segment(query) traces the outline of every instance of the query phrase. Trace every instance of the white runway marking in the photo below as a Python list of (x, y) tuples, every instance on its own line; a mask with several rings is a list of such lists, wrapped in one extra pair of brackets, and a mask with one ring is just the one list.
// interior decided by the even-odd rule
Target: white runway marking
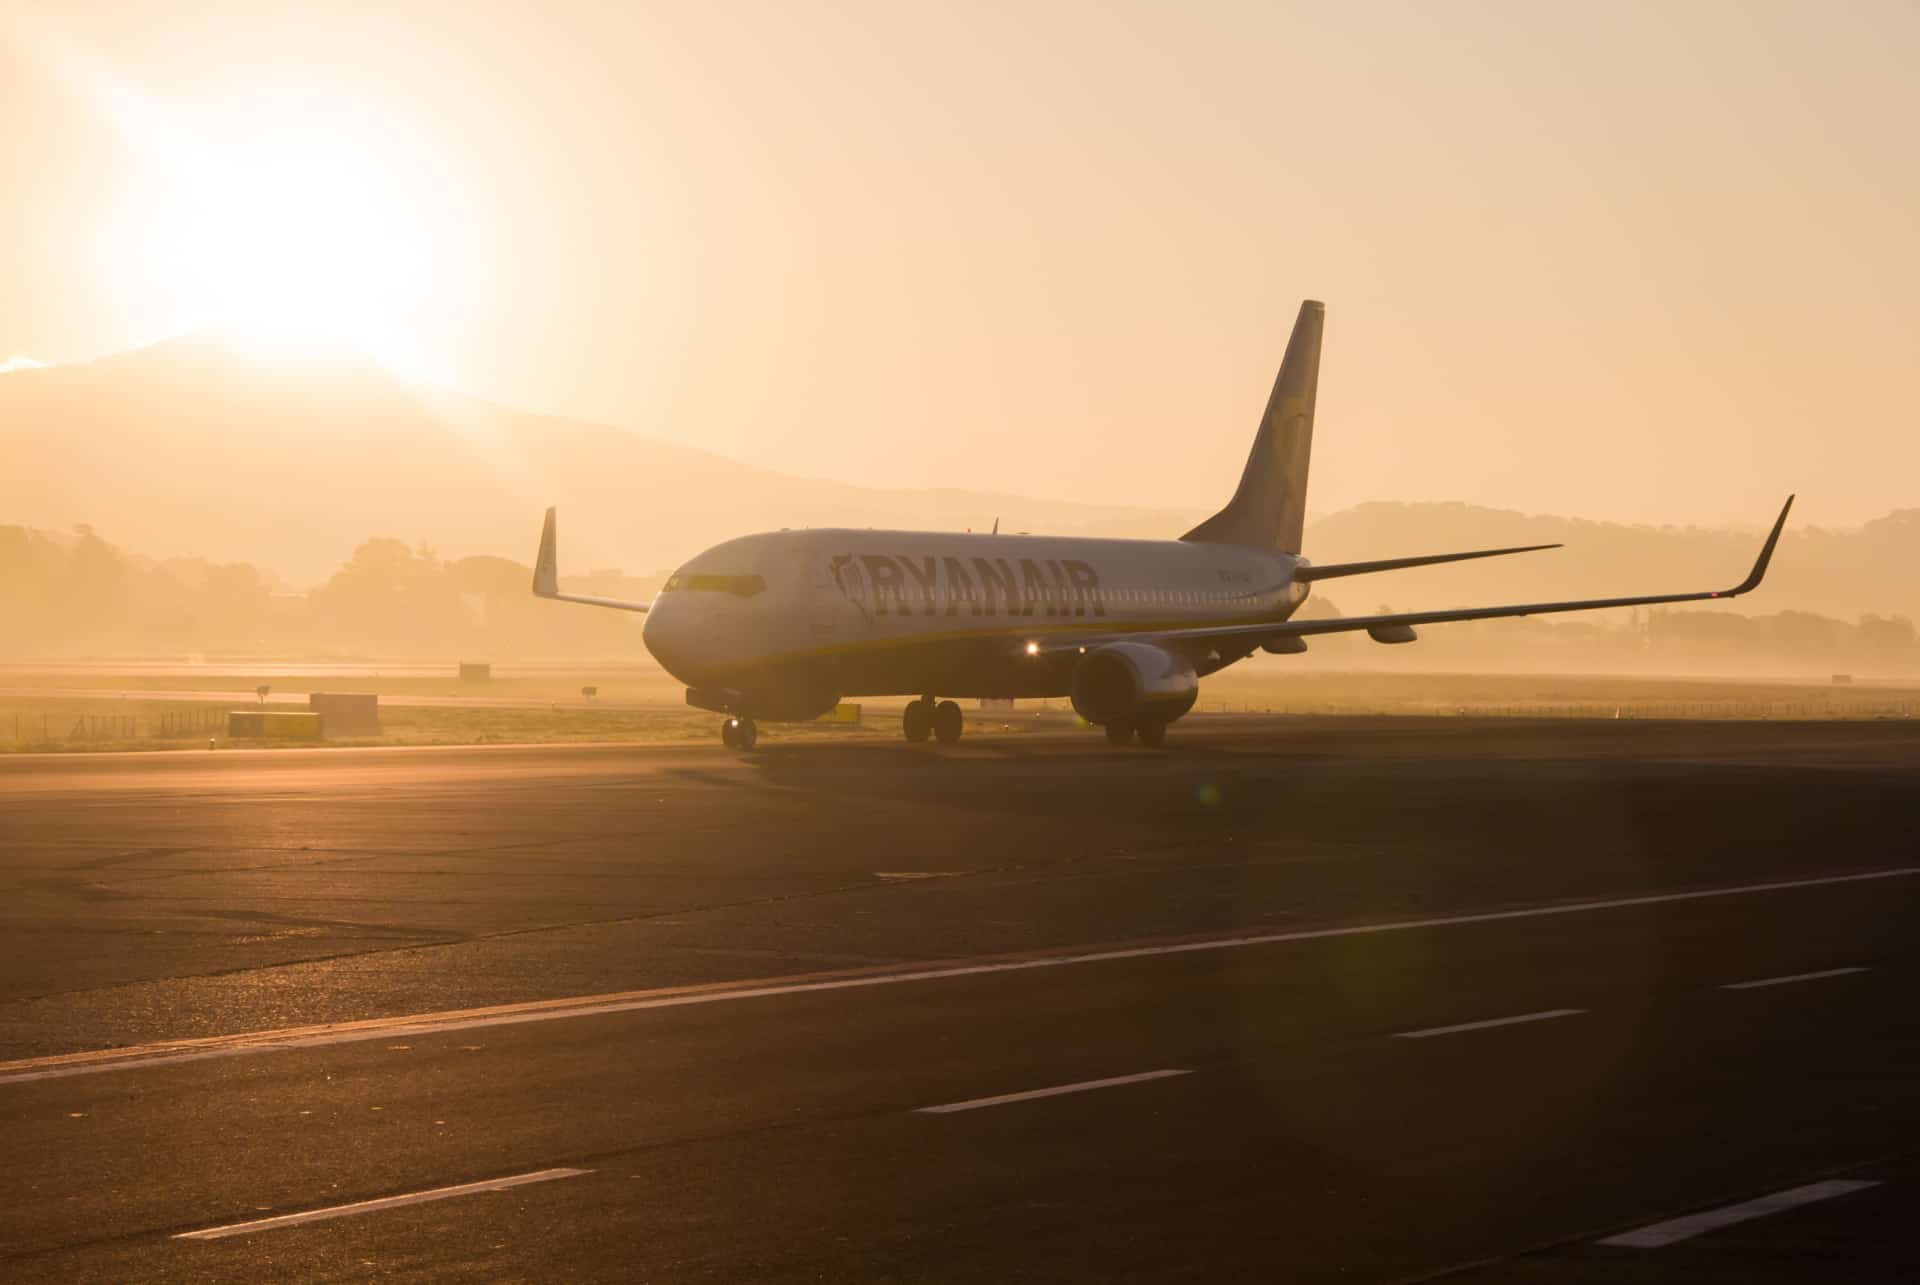
[(654, 1009), (919, 982), (1270, 945), (1503, 922), (1920, 876), (1920, 865), (1831, 876), (1321, 929), (1310, 929), (1101, 950), (1074, 954), (1045, 955), (762, 984), (724, 984), (626, 992), (174, 1041), (0, 1063), (0, 1085), (305, 1048)]
[(173, 1239), (212, 1240), (255, 1233), (295, 1225), (363, 1214), (403, 1206), (508, 1189), (529, 1184), (583, 1175), (593, 1171), (573, 1168), (554, 1168), (518, 1175), (255, 1220), (176, 1234)]
[(1153, 1071), (1095, 1080), (926, 1107), (916, 1109), (916, 1113), (941, 1114), (958, 1112), (1010, 1103), (1050, 1097), (1191, 1074), (1189, 1069), (1163, 1069)]
[(231, 1235), (252, 1235), (257, 1231), (272, 1231), (278, 1227), (293, 1227), (304, 1222), (323, 1222), (329, 1218), (348, 1218), (410, 1204), (425, 1204), (430, 1200), (445, 1200), (479, 1194), (483, 1191), (501, 1191), (534, 1183), (551, 1183), (555, 1177), (579, 1177), (594, 1170), (539, 1170), (533, 1174), (516, 1174), (512, 1177), (492, 1177), (483, 1183), (462, 1183), (457, 1187), (435, 1187), (430, 1191), (416, 1191), (402, 1197), (383, 1197), (377, 1200), (358, 1200), (352, 1204), (337, 1204), (323, 1210), (306, 1210), (301, 1214), (281, 1214), (275, 1218), (256, 1218), (251, 1222), (235, 1222), (224, 1227), (205, 1227), (199, 1231), (180, 1231), (174, 1241), (220, 1241)]
[(1418, 1039), (1540, 1021), (1579, 1014), (1585, 1011), (1580, 1009), (1560, 1009), (1542, 1011), (1513, 1016), (1483, 1020), (1405, 1032), (1396, 1033), (1396, 1038), (1409, 1039)]
[(1865, 966), (1853, 966), (1725, 984), (1719, 989), (1730, 990), (1743, 990), (1857, 974), (1870, 970)]
[(1877, 1181), (1857, 1180), (1828, 1180), (1790, 1189), (1742, 1203), (1658, 1223), (1602, 1239), (1597, 1244), (1618, 1247), (1648, 1249), (1661, 1247), (1717, 1229), (1880, 1185)]

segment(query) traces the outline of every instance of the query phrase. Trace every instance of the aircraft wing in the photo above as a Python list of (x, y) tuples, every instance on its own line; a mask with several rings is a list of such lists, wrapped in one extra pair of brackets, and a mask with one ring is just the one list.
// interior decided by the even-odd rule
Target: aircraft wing
[(556, 509), (550, 506), (546, 511), (541, 541), (535, 566), (532, 591), (535, 596), (550, 599), (642, 613), (647, 612), (650, 604), (633, 601), (584, 595), (565, 594), (559, 591), (557, 569)]
[(1322, 634), (1364, 630), (1384, 642), (1412, 641), (1411, 627), (1417, 625), (1728, 598), (1747, 593), (1761, 584), (1793, 501), (1789, 496), (1761, 549), (1748, 577), (1729, 589), (1670, 594), (1563, 601), (1403, 613), (1162, 630), (1100, 638), (1060, 639), (1043, 649), (1055, 652), (1087, 649), (1122, 638), (1168, 644), (1219, 642), (1257, 645), (1272, 640)]

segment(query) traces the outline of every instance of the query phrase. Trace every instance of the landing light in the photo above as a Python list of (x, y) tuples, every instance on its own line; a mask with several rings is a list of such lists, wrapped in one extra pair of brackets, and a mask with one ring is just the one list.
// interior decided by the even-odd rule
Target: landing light
[(1025, 648), (1026, 652), (1029, 656), (1037, 656), (1040, 649), (1037, 641), (1028, 641)]

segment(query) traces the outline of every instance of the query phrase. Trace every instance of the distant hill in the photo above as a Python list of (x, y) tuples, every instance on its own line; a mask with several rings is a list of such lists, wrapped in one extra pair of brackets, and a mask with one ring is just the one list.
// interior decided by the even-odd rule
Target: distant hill
[(322, 581), (370, 534), (431, 543), (447, 553), (531, 557), (545, 505), (562, 505), (563, 559), (568, 568), (615, 567), (642, 572), (672, 564), (728, 536), (783, 526), (834, 525), (942, 529), (982, 528), (999, 518), (1004, 529), (1144, 536), (1175, 534), (1198, 516), (961, 490), (888, 491), (832, 482), (832, 460), (820, 461), (821, 478), (793, 477), (611, 426), (523, 412), (404, 381), (364, 357), (342, 351), (292, 363), (251, 359), (216, 333), (202, 333), (88, 363), (12, 371), (0, 376), (0, 521), (56, 529), (89, 522), (118, 544), (151, 554), (252, 561), (300, 584)]
[[(84, 364), (0, 373), (0, 522), (62, 530), (87, 522), (115, 544), (153, 556), (252, 562), (299, 586), (322, 583), (371, 535), (430, 544), (449, 558), (484, 555), (530, 560), (544, 506), (562, 505), (563, 568), (573, 574), (610, 566), (645, 575), (727, 537), (758, 529), (828, 525), (977, 530), (1000, 518), (1003, 529), (1139, 537), (1173, 537), (1206, 513), (1038, 499), (968, 490), (885, 490), (832, 482), (833, 461), (821, 459), (818, 479), (791, 476), (606, 425), (533, 414), (406, 382), (365, 358), (343, 351), (285, 364), (253, 359), (215, 333), (202, 333)], [(1307, 529), (1307, 552), (1319, 562), (1540, 542), (1565, 542), (1567, 549), (1333, 583), (1324, 588), (1347, 611), (1723, 586), (1743, 576), (1770, 513), (1754, 513), (1752, 530), (1627, 526), (1448, 504), (1375, 503), (1316, 518)], [(1920, 614), (1920, 508), (1843, 531), (1790, 527), (1764, 593), (1739, 604), (1749, 612), (1797, 608), (1850, 619), (1864, 612)], [(1239, 459), (1220, 462), (1222, 499), (1233, 485)], [(1033, 487), (1070, 485), (1071, 479), (1032, 479)]]

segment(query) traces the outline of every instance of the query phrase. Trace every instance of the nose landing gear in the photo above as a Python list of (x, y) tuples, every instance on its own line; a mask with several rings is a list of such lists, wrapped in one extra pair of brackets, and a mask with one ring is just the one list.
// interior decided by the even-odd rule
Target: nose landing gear
[(723, 742), (727, 747), (743, 751), (751, 751), (757, 743), (757, 727), (751, 718), (742, 716), (728, 718), (722, 725), (721, 733)]
[(1137, 721), (1125, 719), (1115, 719), (1108, 722), (1104, 728), (1106, 739), (1111, 745), (1126, 746), (1136, 737), (1141, 745), (1151, 748), (1164, 747), (1168, 725), (1164, 722), (1149, 719)]
[(949, 700), (936, 702), (932, 696), (928, 696), (910, 702), (903, 711), (902, 725), (905, 738), (912, 743), (924, 743), (930, 734), (942, 744), (949, 745), (957, 743), (962, 734), (964, 722), (962, 711), (956, 702)]

